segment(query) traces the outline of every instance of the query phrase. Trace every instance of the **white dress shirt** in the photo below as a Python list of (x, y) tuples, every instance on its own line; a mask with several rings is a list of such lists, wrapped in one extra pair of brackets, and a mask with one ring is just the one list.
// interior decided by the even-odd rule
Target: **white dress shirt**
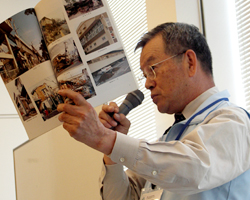
[[(208, 90), (187, 105), (183, 111), (186, 120), (175, 125), (171, 128), (168, 134), (164, 136), (156, 142), (148, 142), (144, 140), (136, 139), (120, 133), (118, 133), (114, 147), (110, 157), (117, 165), (106, 165), (102, 173), (103, 189), (103, 198), (108, 200), (131, 199), (139, 199), (140, 192), (143, 187), (150, 187), (150, 182), (164, 189), (162, 199), (189, 199), (192, 195), (218, 187), (234, 179), (246, 171), (250, 168), (250, 154), (248, 149), (250, 142), (250, 126), (249, 119), (244, 110), (235, 106), (229, 102), (225, 101), (220, 102), (207, 109), (201, 114), (194, 118), (188, 126), (179, 140), (174, 140), (177, 134), (192, 115), (205, 107), (219, 98), (228, 96), (227, 92), (221, 92), (215, 87)], [(123, 170), (123, 165), (130, 169), (125, 173)], [(194, 195), (191, 199), (197, 199)]]

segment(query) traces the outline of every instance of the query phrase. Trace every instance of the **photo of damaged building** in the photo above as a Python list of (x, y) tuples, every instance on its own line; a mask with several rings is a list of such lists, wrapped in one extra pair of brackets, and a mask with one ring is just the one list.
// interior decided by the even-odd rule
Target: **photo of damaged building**
[(85, 99), (88, 99), (96, 95), (96, 93), (86, 68), (82, 70), (82, 73), (71, 76), (71, 75), (67, 78), (65, 78), (59, 81), (60, 85), (60, 89), (70, 89), (81, 94)]
[(85, 52), (85, 54), (88, 54), (103, 48), (117, 42), (117, 39), (114, 33), (114, 31), (110, 21), (106, 12), (102, 14), (97, 16), (86, 21), (80, 23), (77, 29), (77, 34), (80, 40), (82, 46)]
[(16, 27), (13, 27), (12, 22), (11, 24), (12, 19), (10, 18), (0, 24), (0, 74), (2, 77), (4, 82), (7, 83), (19, 76), (40, 63), (45, 61), (49, 59), (49, 55), (45, 46), (41, 39), (40, 49), (43, 53), (41, 55), (36, 48), (32, 45), (27, 44), (18, 34), (16, 31)]
[(70, 31), (65, 19), (56, 19), (45, 17), (43, 17), (40, 21), (40, 23), (47, 46), (48, 45), (58, 39), (66, 35), (70, 34)]
[(47, 83), (43, 83), (37, 87), (32, 91), (31, 92), (33, 99), (35, 102), (38, 109), (41, 114), (44, 121), (58, 114), (59, 113), (57, 110), (57, 106), (59, 103), (63, 103), (62, 97), (61, 96), (57, 94), (58, 88), (53, 88)]
[(13, 92), (13, 98), (16, 105), (24, 121), (25, 121), (30, 118), (36, 115), (37, 115), (37, 113), (33, 104), (24, 86), (21, 82), (20, 78), (18, 78), (15, 80), (15, 84), (16, 90), (17, 91)]
[(63, 0), (65, 9), (70, 20), (71, 19), (72, 19), (97, 9), (103, 6), (103, 4), (101, 0)]

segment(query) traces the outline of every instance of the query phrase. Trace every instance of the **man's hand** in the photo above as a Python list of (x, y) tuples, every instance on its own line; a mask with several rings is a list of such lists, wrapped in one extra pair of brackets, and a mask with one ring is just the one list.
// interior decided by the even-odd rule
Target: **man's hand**
[[(125, 134), (127, 134), (131, 123), (130, 122), (125, 116), (124, 114), (118, 114), (119, 110), (119, 108), (116, 103), (112, 102), (108, 105), (103, 105), (102, 110), (99, 114), (99, 118), (103, 125), (107, 128), (115, 130)], [(111, 160), (108, 156), (104, 155), (104, 160), (105, 164), (110, 165), (117, 164)]]
[(107, 128), (115, 130), (125, 134), (127, 134), (131, 123), (130, 122), (125, 116), (124, 114), (118, 114), (119, 110), (119, 108), (116, 103), (112, 102), (108, 105), (103, 105), (102, 110), (99, 114), (99, 118), (103, 125)]
[(90, 147), (99, 151), (107, 155), (109, 155), (112, 151), (116, 137), (116, 132), (112, 130), (105, 127), (100, 121), (93, 107), (86, 101), (82, 95), (71, 90), (67, 89), (65, 90), (61, 90), (57, 93), (63, 97), (67, 97), (73, 101), (76, 105), (66, 104), (58, 104), (57, 110), (61, 113), (58, 118), (63, 124), (64, 129), (66, 129), (72, 137), (81, 142), (82, 142)]

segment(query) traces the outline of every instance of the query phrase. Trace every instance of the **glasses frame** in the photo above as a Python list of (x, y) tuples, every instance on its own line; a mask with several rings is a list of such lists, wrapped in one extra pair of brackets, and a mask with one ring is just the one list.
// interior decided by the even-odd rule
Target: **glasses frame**
[(156, 72), (154, 71), (154, 67), (157, 65), (162, 63), (168, 60), (183, 54), (186, 53), (187, 49), (186, 51), (176, 54), (161, 61), (147, 67), (150, 69), (152, 73), (148, 72), (146, 74), (145, 70), (143, 73), (143, 70), (139, 77), (139, 81), (141, 81), (145, 83), (147, 78), (152, 79), (150, 80), (154, 80), (156, 77)]

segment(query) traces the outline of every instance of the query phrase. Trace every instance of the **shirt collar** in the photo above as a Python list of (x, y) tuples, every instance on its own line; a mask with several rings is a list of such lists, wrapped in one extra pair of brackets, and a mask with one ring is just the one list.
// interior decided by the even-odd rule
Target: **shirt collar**
[(197, 109), (201, 104), (211, 96), (219, 92), (218, 88), (216, 86), (214, 87), (213, 87), (209, 89), (200, 95), (188, 104), (184, 109), (182, 113), (185, 117), (186, 119), (190, 117)]

